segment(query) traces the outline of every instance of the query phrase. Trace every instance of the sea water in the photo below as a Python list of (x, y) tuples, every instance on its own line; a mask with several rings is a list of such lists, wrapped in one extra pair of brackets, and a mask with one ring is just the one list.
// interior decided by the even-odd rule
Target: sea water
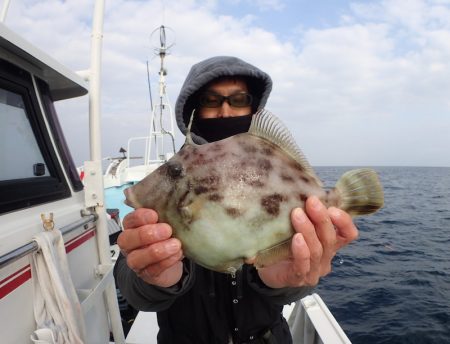
[[(333, 272), (321, 280), (317, 290), (353, 344), (406, 343), (410, 344), (435, 343), (450, 343), (450, 168), (416, 167), (373, 167), (379, 174), (385, 193), (385, 207), (375, 214), (354, 219), (360, 231), (359, 239), (345, 248), (339, 251), (333, 262)], [(326, 186), (333, 186), (339, 177), (353, 167), (317, 167), (315, 170)]]

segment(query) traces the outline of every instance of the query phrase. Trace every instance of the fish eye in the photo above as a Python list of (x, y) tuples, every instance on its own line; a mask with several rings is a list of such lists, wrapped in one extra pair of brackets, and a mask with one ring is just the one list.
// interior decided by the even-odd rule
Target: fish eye
[(181, 176), (183, 171), (183, 167), (181, 163), (180, 162), (172, 161), (174, 162), (169, 162), (167, 168), (168, 175), (171, 177), (176, 178)]

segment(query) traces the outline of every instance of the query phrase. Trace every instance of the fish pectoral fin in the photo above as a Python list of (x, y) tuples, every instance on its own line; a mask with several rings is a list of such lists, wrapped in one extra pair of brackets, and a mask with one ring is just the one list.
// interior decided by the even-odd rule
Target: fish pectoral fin
[(198, 214), (203, 205), (204, 201), (200, 199), (197, 199), (187, 205), (185, 205), (179, 208), (180, 213), (184, 223), (189, 224), (196, 220)]
[(274, 264), (280, 261), (287, 259), (292, 256), (291, 253), (291, 248), (292, 238), (278, 244), (267, 249), (262, 250), (258, 252), (254, 260), (254, 266), (257, 268), (263, 268)]
[(187, 223), (191, 223), (192, 221), (193, 215), (191, 210), (189, 206), (185, 206), (180, 208), (180, 213), (183, 220), (183, 222)]

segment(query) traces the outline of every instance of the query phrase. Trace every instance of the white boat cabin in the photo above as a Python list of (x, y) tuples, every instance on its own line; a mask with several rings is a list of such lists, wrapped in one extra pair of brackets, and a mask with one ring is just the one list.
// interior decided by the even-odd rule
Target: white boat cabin
[[(0, 230), (0, 311), (2, 343), (30, 343), (40, 337), (35, 331), (41, 314), (35, 315), (38, 303), (45, 302), (45, 290), (40, 295), (35, 288), (51, 290), (59, 281), (41, 279), (38, 284), (33, 269), (33, 256), (42, 255), (42, 248), (34, 239), (46, 232), (61, 231), (65, 250), (63, 259), (67, 258), (69, 277), (63, 283), (69, 282), (77, 296), (83, 321), (83, 342), (88, 343), (108, 343), (113, 336), (117, 342), (124, 342), (112, 273), (107, 231), (102, 230), (106, 218), (100, 202), (97, 207), (86, 206), (85, 191), (73, 162), (56, 114), (54, 102), (87, 94), (88, 88), (84, 80), (11, 31), (0, 23)], [(54, 250), (55, 260), (62, 253)]]

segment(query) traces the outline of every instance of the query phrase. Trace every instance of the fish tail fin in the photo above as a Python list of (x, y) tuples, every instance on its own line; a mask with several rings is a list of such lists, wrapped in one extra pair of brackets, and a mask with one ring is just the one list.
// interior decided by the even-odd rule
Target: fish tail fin
[(336, 184), (335, 188), (341, 196), (341, 199), (339, 208), (348, 212), (351, 216), (370, 214), (375, 212), (383, 206), (384, 202), (384, 196), (383, 189), (377, 174), (374, 170), (366, 168), (349, 171), (343, 174)]
[(269, 266), (282, 260), (289, 258), (291, 255), (291, 248), (292, 238), (282, 242), (278, 244), (267, 249), (262, 250), (258, 252), (253, 263), (256, 268), (262, 268), (266, 266)]

